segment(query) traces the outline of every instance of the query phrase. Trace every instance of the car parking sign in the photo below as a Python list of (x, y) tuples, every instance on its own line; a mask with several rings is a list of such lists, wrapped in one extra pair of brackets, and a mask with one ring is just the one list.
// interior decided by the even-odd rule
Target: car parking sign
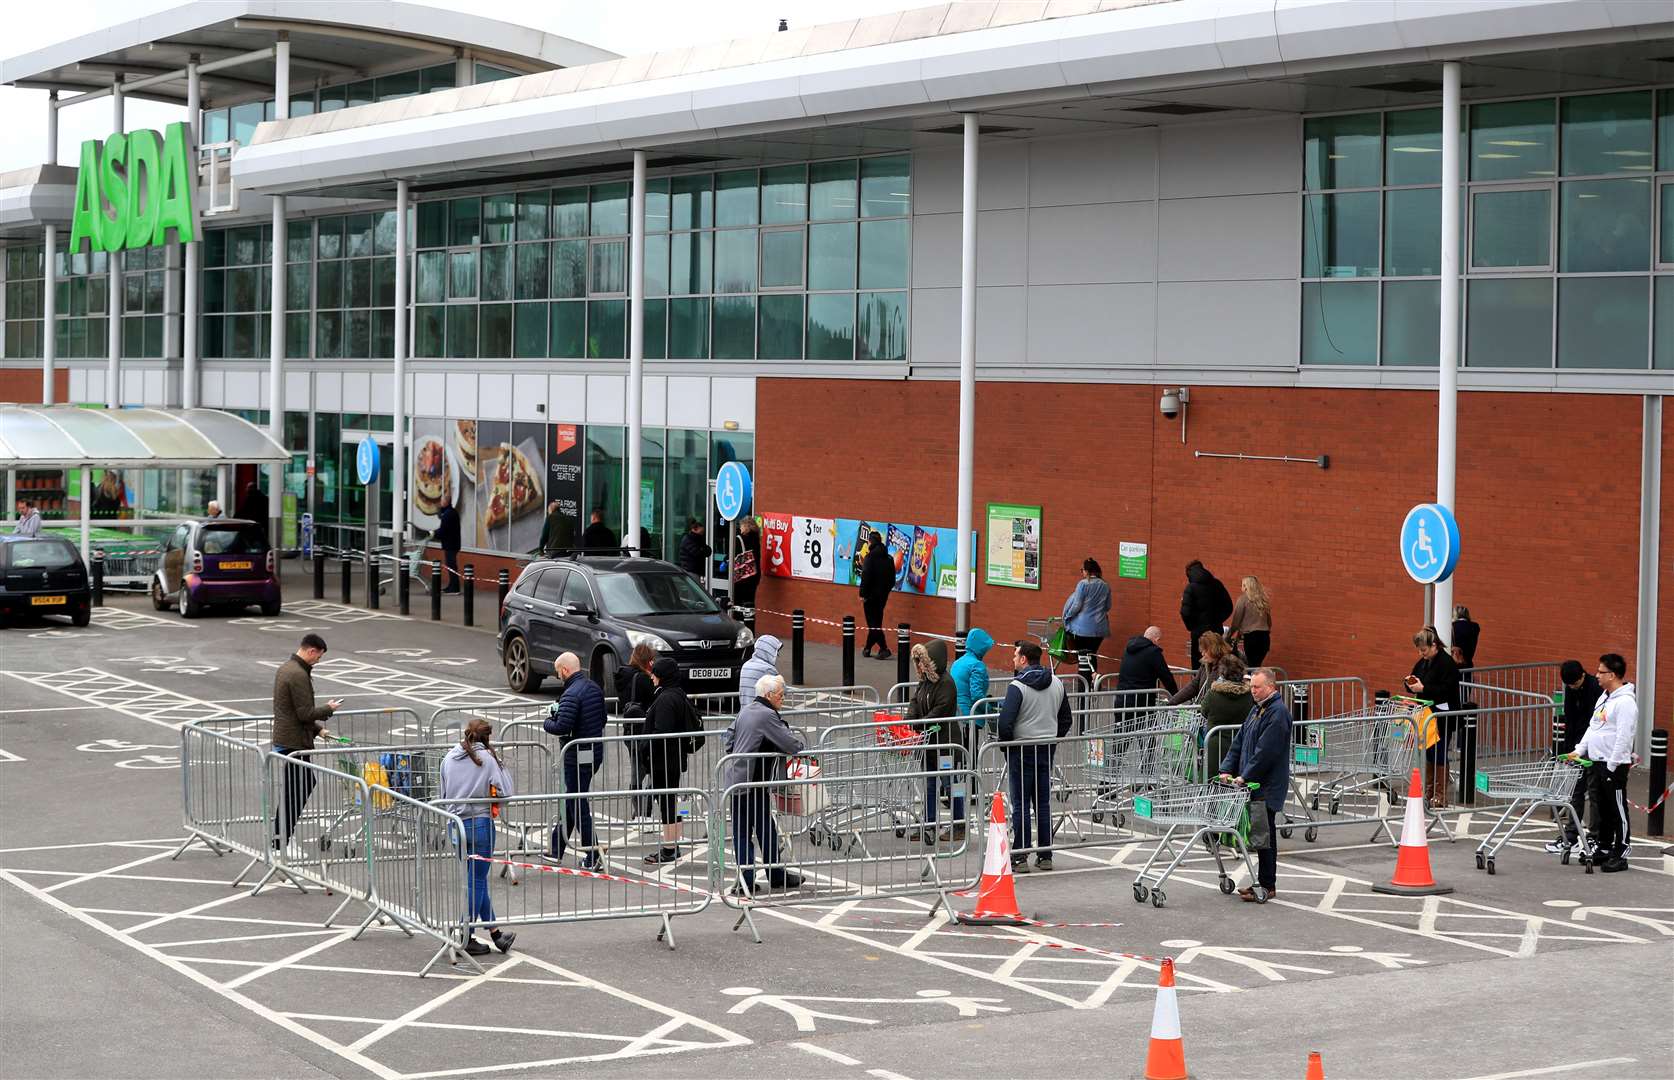
[(729, 462), (721, 466), (716, 478), (715, 497), (716, 508), (724, 521), (732, 522), (749, 510), (751, 501), (751, 478), (748, 470), (740, 462)]

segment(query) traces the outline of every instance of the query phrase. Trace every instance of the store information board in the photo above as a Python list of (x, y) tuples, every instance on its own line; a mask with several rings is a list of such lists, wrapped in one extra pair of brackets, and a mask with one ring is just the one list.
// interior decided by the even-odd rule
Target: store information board
[(987, 507), (987, 534), (988, 540), (985, 576), (985, 584), (1015, 588), (1040, 589), (1040, 577), (1042, 528), (1042, 507), (991, 502)]

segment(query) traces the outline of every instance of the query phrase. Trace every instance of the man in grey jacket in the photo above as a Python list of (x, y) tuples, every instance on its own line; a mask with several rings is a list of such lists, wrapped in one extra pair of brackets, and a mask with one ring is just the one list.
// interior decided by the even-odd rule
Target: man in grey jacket
[[(785, 757), (802, 752), (805, 743), (801, 735), (789, 727), (779, 712), (784, 697), (785, 681), (776, 674), (762, 676), (755, 686), (754, 699), (742, 709), (732, 727), (725, 748), (728, 755), (776, 754), (781, 756), (728, 759), (721, 781), (724, 789), (743, 784), (763, 784), (781, 776)], [(779, 861), (779, 840), (770, 810), (770, 787), (753, 786), (732, 792), (731, 807), (736, 859), (741, 885), (733, 886), (732, 895), (747, 896), (753, 894), (755, 878), (755, 842), (760, 843), (763, 862)], [(768, 866), (769, 885), (775, 889), (795, 889), (803, 884), (803, 875), (780, 866)]]
[(739, 703), (740, 709), (755, 700), (757, 683), (764, 676), (778, 674), (776, 667), (777, 657), (782, 648), (782, 642), (773, 635), (764, 635), (756, 639), (753, 654), (741, 667), (739, 690)]
[[(1036, 641), (1017, 641), (1012, 664), (1016, 674), (1008, 689), (997, 721), (1000, 741), (1027, 743), (1064, 737), (1071, 725), (1071, 711), (1064, 683), (1042, 665), (1042, 648)], [(1051, 772), (1055, 746), (1049, 744), (1011, 745), (1006, 750), (1012, 809), (1013, 873), (1029, 873), (1026, 852), (1031, 846), (1031, 819), (1035, 827), (1036, 868), (1045, 872), (1053, 869), (1050, 845), (1052, 832), (1050, 814)]]

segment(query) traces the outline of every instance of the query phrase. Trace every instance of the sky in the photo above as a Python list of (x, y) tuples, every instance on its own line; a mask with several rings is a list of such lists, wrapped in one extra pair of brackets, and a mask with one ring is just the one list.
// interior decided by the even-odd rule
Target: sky
[[(454, 9), (546, 30), (626, 55), (772, 32), (782, 17), (798, 27), (915, 7), (923, 0), (589, 0), (550, 0), (546, 4), (520, 0), (419, 0), (429, 6)], [(16, 56), (154, 11), (176, 6), (181, 0), (57, 0), (42, 4), (18, 2), (6, 6), (4, 55)], [(0, 88), (0, 172), (43, 163), (46, 151), (46, 91)], [(60, 112), (59, 164), (76, 165), (79, 144), (87, 138), (103, 138), (112, 131), (110, 101), (103, 99)], [(129, 129), (156, 128), (184, 117), (182, 108), (134, 99), (124, 107)], [(384, 0), (342, 0), (345, 6), (372, 5)]]

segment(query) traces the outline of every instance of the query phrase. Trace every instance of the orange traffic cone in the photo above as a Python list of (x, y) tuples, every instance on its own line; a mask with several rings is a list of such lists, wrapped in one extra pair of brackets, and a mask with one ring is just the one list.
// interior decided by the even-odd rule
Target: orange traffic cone
[(1437, 885), (1432, 873), (1428, 853), (1427, 831), (1420, 771), (1416, 766), (1412, 772), (1405, 810), (1402, 835), (1399, 842), (1397, 864), (1392, 881), (1386, 885), (1372, 885), (1372, 892), (1399, 895), (1430, 895), (1451, 893), (1453, 888)]
[(1145, 1080), (1187, 1080), (1188, 1074), (1185, 1063), (1172, 959), (1164, 959), (1160, 967), (1157, 997), (1155, 1001), (1151, 1033), (1144, 1075)]
[(1315, 1051), (1310, 1051), (1304, 1080), (1324, 1080), (1321, 1052)]
[(992, 800), (987, 833), (987, 844), (982, 875), (980, 879), (976, 907), (971, 914), (957, 913), (956, 920), (963, 925), (1025, 925), (1016, 899), (1010, 861), (1010, 846), (1003, 802), (1000, 793), (996, 792)]

